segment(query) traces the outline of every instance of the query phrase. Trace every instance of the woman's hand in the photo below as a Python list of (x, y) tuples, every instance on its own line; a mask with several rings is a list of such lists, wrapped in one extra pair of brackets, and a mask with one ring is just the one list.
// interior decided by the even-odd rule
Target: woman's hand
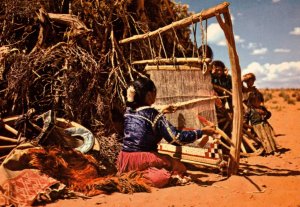
[(161, 109), (161, 113), (165, 113), (163, 114), (170, 113), (174, 113), (177, 109), (177, 107), (172, 105), (169, 105), (165, 107), (166, 108)]
[(210, 136), (213, 136), (211, 135), (216, 134), (216, 126), (214, 125), (208, 125), (210, 126), (206, 126), (201, 129), (203, 134)]

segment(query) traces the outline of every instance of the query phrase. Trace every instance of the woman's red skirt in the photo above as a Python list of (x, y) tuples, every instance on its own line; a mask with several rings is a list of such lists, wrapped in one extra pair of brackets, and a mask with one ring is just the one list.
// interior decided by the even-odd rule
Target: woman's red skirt
[(169, 182), (172, 175), (182, 175), (186, 172), (186, 168), (183, 163), (176, 159), (168, 155), (161, 154), (157, 152), (127, 152), (121, 151), (118, 157), (117, 164), (118, 172), (121, 173), (132, 171), (142, 171), (144, 178), (148, 180), (151, 185), (158, 188), (166, 186)]

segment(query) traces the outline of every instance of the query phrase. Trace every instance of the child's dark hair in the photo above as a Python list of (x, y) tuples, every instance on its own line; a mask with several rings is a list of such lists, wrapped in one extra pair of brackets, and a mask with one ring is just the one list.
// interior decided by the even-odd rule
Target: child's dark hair
[(198, 48), (199, 56), (203, 58), (204, 58), (204, 51), (205, 52), (206, 52), (205, 56), (206, 56), (205, 58), (210, 58), (212, 61), (213, 57), (213, 52), (210, 46), (208, 45), (202, 45)]
[(220, 68), (225, 69), (225, 65), (222, 61), (218, 60), (216, 60), (212, 62), (212, 65), (216, 67), (222, 67)]
[(261, 103), (264, 102), (264, 99), (262, 94), (258, 93), (250, 93), (248, 97), (247, 104), (248, 105), (253, 105), (253, 103), (257, 101)]
[(151, 79), (142, 77), (140, 78), (139, 78), (130, 84), (129, 88), (132, 87), (133, 87), (134, 91), (133, 100), (128, 100), (128, 96), (130, 92), (127, 89), (127, 106), (128, 106), (135, 109), (136, 108), (147, 105), (146, 104), (145, 102), (146, 94), (150, 91), (156, 91), (156, 88), (154, 83)]
[(256, 76), (252, 73), (248, 73), (244, 75), (243, 76), (245, 82), (246, 82), (250, 80), (256, 81)]

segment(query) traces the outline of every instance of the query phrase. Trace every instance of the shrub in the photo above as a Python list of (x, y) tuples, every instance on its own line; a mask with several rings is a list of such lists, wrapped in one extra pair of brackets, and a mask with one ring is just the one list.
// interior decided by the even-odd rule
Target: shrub
[(287, 102), (289, 104), (295, 105), (295, 101), (291, 99), (288, 99)]
[(272, 99), (273, 97), (272, 93), (265, 93), (263, 94), (264, 98), (265, 103), (266, 102)]

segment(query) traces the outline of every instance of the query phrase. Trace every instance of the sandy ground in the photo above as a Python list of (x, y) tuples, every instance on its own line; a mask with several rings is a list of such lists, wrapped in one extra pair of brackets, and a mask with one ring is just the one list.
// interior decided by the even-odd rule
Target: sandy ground
[(261, 156), (246, 158), (241, 158), (239, 175), (228, 178), (220, 176), (215, 170), (202, 167), (197, 169), (190, 170), (191, 174), (198, 178), (198, 182), (185, 186), (179, 186), (160, 189), (153, 188), (151, 193), (136, 193), (131, 195), (116, 193), (109, 195), (101, 195), (88, 199), (61, 200), (48, 206), (70, 206), (74, 207), (81, 206), (130, 207), (135, 207), (139, 206), (148, 207), (154, 207), (158, 206), (167, 207), (195, 207), (200, 206), (211, 207), (215, 206), (246, 207), (280, 207), (300, 207), (300, 104), (299, 100), (295, 105), (288, 104), (280, 97), (278, 97), (278, 91), (273, 98), (267, 102), (268, 109), (273, 113), (270, 122), (274, 128), (277, 135), (276, 139), (281, 148), (282, 154), (279, 156)]

